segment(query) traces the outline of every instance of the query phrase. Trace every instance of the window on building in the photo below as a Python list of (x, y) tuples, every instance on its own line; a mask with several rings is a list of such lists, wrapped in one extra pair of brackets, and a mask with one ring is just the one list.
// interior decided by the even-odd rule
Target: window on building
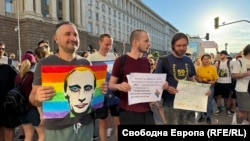
[(92, 18), (92, 11), (90, 10), (88, 10), (88, 14), (87, 12), (88, 16), (88, 18)]
[(96, 25), (95, 30), (95, 34), (98, 35), (99, 33), (99, 27), (100, 26)]
[(114, 10), (114, 14), (113, 14), (115, 18), (116, 16), (116, 10)]
[(87, 28), (88, 33), (89, 32), (92, 32), (92, 23), (88, 23), (86, 28)]
[(92, 0), (87, 0), (88, 5), (91, 5), (92, 4)]
[(104, 26), (102, 26), (101, 30), (101, 34), (107, 33), (104, 31), (106, 30)]
[(117, 4), (116, 0), (112, 0), (112, 2), (115, 6)]
[(118, 12), (118, 17), (119, 21), (121, 18), (121, 14), (122, 13)]
[(96, 21), (99, 21), (99, 15), (100, 14), (96, 13)]
[(109, 34), (111, 34), (111, 29), (109, 28), (107, 32)]
[(12, 0), (5, 0), (5, 11), (9, 13), (13, 13), (14, 11), (13, 12), (13, 7)]
[(103, 14), (103, 23), (107, 22), (106, 21), (106, 18)]
[(112, 8), (108, 7), (108, 14), (112, 15), (111, 14), (111, 9)]
[(116, 27), (116, 20), (114, 20), (114, 27)]
[(113, 32), (114, 38), (115, 40), (117, 37), (116, 30), (114, 28), (114, 34)]
[(111, 25), (111, 18), (108, 18), (108, 24)]
[(119, 30), (118, 35), (118, 40), (121, 41), (121, 32)]
[(105, 8), (105, 4), (102, 4), (102, 10), (104, 13), (106, 9)]
[(99, 2), (100, 1), (96, 0), (95, 5), (96, 3), (96, 8), (99, 9)]
[(42, 15), (45, 17), (49, 17), (49, 0), (43, 0), (45, 1), (41, 1), (42, 9), (41, 7)]

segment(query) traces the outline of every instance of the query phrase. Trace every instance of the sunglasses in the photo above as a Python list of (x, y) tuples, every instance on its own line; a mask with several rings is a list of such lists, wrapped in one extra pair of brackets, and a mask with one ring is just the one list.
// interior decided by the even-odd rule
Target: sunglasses
[(0, 50), (5, 50), (5, 48), (0, 48)]
[(47, 45), (43, 45), (45, 46), (38, 46), (40, 47), (48, 49), (49, 46)]

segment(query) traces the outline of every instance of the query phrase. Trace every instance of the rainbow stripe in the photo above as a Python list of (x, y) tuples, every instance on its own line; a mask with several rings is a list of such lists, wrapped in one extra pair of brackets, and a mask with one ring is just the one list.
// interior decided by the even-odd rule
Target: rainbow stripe
[(104, 99), (104, 95), (101, 92), (100, 88), (101, 84), (105, 81), (107, 69), (107, 65), (101, 64), (103, 65), (87, 66), (57, 66), (59, 65), (53, 66), (42, 66), (41, 70), (42, 74), (42, 85), (45, 86), (53, 86), (55, 89), (56, 93), (54, 97), (50, 100), (49, 101), (45, 101), (42, 103), (43, 113), (43, 118), (45, 119), (58, 118), (62, 118), (64, 117), (70, 113), (70, 109), (68, 101), (65, 97), (64, 94), (64, 80), (67, 74), (73, 70), (74, 68), (81, 67), (86, 67), (92, 69), (95, 75), (96, 79), (96, 87), (95, 92), (93, 96), (91, 107), (95, 109), (103, 106)]

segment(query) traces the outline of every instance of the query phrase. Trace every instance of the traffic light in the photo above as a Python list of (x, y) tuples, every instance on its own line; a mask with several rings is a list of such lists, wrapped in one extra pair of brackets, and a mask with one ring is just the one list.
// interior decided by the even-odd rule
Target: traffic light
[(214, 20), (215, 24), (214, 22), (214, 28), (217, 29), (219, 28), (219, 17), (216, 17)]
[(209, 33), (206, 33), (205, 39), (208, 40), (209, 40)]

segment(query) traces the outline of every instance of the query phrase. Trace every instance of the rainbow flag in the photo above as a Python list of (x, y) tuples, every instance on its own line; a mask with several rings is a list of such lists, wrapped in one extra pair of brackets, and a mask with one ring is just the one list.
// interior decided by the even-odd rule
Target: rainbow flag
[[(70, 112), (70, 108), (69, 104), (68, 99), (65, 98), (64, 89), (64, 83), (66, 75), (76, 68), (83, 67), (89, 69), (91, 69), (94, 73), (96, 80), (96, 87), (94, 92), (93, 95), (90, 107), (96, 109), (102, 107), (104, 102), (104, 96), (101, 92), (100, 87), (103, 82), (105, 82), (106, 75), (107, 71), (107, 65), (103, 64), (102, 65), (86, 66), (57, 66), (59, 65), (51, 66), (42, 66), (41, 70), (42, 74), (42, 85), (45, 86), (53, 86), (56, 92), (55, 96), (51, 99), (42, 103), (43, 114), (43, 118), (45, 119), (58, 118), (62, 118), (69, 114)], [(78, 78), (81, 79), (85, 79), (83, 78)]]

